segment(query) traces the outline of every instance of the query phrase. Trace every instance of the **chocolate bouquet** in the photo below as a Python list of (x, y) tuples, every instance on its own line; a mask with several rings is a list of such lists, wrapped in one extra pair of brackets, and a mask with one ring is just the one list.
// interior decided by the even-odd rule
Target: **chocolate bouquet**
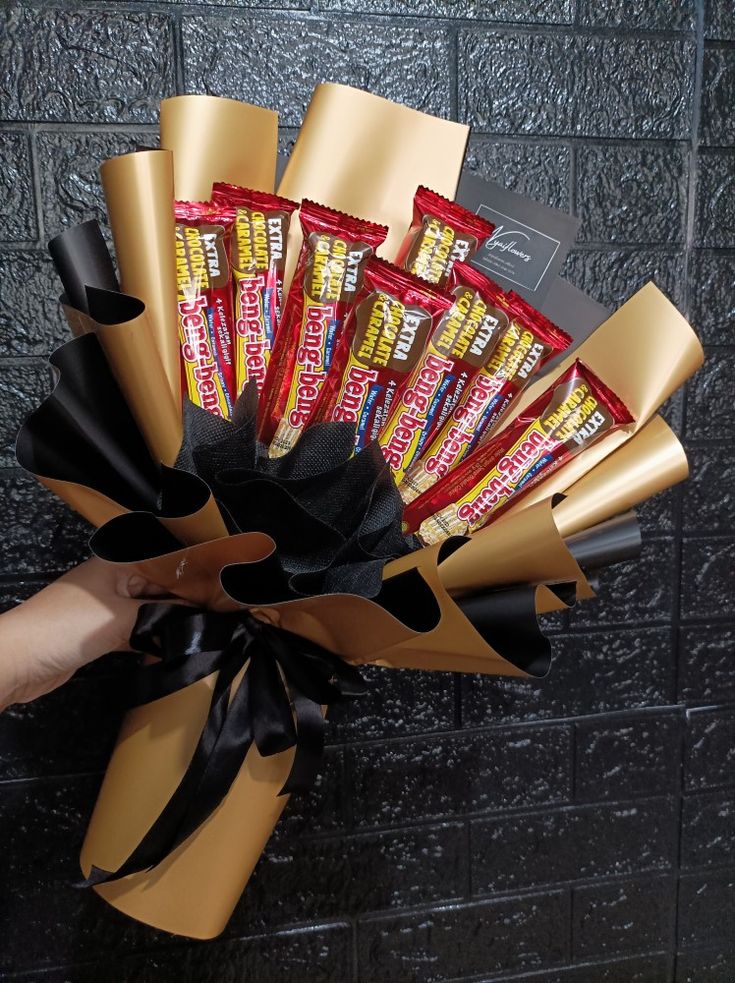
[[(493, 234), (493, 223), (454, 202), (468, 130), (344, 86), (318, 85), (276, 194), (277, 118), (270, 110), (206, 96), (175, 97), (161, 104), (161, 150), (143, 150), (102, 162), (101, 173), (117, 260), (117, 272), (96, 222), (67, 230), (49, 244), (65, 292), (61, 299), (74, 338), (51, 356), (57, 387), (24, 424), (16, 444), (20, 464), (95, 525), (93, 553), (162, 587), (163, 599), (143, 606), (130, 643), (146, 657), (90, 823), (81, 858), (86, 884), (129, 916), (175, 933), (209, 939), (223, 930), (290, 795), (310, 788), (319, 769), (328, 706), (364, 691), (359, 665), (540, 677), (549, 669), (550, 651), (537, 617), (591, 598), (598, 568), (634, 555), (640, 540), (632, 507), (687, 476), (684, 451), (657, 411), (702, 361), (702, 349), (686, 321), (651, 283), (581, 342), (572, 325), (553, 323), (524, 298), (490, 280), (473, 260)], [(344, 136), (339, 157), (331, 153), (334, 132)]]

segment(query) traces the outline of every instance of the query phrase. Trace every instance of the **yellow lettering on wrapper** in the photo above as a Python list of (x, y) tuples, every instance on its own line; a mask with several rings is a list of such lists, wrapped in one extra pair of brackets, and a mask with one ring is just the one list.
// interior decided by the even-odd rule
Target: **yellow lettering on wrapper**
[(432, 403), (447, 373), (452, 370), (454, 363), (440, 354), (431, 342), (412, 374), (398, 403), (379, 438), (379, 443), (384, 456), (394, 475), (397, 483), (401, 481), (416, 455)]
[(283, 417), (279, 424), (269, 449), (269, 457), (281, 457), (294, 447), (313, 410), (326, 377), (326, 349), (329, 327), (335, 315), (335, 304), (321, 304), (305, 295), (295, 366)]
[(254, 274), (244, 274), (234, 269), (233, 274), (235, 286), (235, 354), (236, 383), (238, 396), (248, 382), (255, 381), (260, 395), (271, 354), (270, 343), (266, 328), (267, 313), (264, 307), (266, 275), (261, 272)]

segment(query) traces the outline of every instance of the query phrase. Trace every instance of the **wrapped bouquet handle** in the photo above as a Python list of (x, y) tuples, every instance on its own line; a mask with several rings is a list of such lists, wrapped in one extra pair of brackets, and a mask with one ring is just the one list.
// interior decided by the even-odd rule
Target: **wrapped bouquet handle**
[(152, 868), (190, 836), (222, 802), (235, 779), (252, 744), (264, 758), (294, 748), (293, 761), (280, 795), (309, 790), (316, 778), (323, 751), (325, 722), (322, 706), (363, 695), (366, 686), (356, 669), (322, 648), (242, 612), (224, 613), (167, 603), (153, 603), (142, 606), (130, 640), (133, 648), (158, 659), (140, 669), (134, 684), (134, 704), (147, 705), (216, 673), (207, 719), (188, 766), (166, 806), (127, 859), (114, 873), (93, 867), (84, 886), (91, 886)]

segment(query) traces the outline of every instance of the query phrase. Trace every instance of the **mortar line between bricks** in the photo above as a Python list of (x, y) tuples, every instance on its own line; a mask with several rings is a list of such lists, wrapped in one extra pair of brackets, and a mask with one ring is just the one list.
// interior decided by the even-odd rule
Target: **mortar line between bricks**
[(350, 963), (351, 983), (358, 983), (359, 977), (358, 931), (358, 921), (356, 916), (350, 916), (349, 921), (351, 940), (351, 956)]
[(43, 245), (40, 238), (33, 240), (17, 240), (13, 241), (5, 240), (0, 240), (0, 250), (6, 255), (15, 252), (30, 252), (43, 250)]
[(490, 138), (514, 145), (543, 144), (556, 146), (567, 145), (577, 148), (583, 148), (591, 146), (600, 146), (632, 150), (638, 147), (645, 149), (688, 149), (690, 143), (689, 136), (677, 137), (627, 137), (589, 136), (569, 134), (520, 133), (499, 131), (490, 129), (476, 130), (472, 131), (471, 137)]
[(45, 239), (45, 222), (42, 205), (42, 194), (38, 153), (35, 130), (31, 128), (28, 134), (28, 140), (30, 152), (31, 173), (38, 235), (37, 240), (40, 245)]
[[(629, 963), (646, 958), (666, 957), (671, 955), (660, 948), (653, 950), (642, 950), (629, 953), (616, 954), (611, 958), (601, 961), (602, 955), (595, 959), (587, 959), (581, 962), (567, 963), (560, 963), (548, 969), (531, 969), (520, 974), (513, 970), (493, 974), (492, 979), (486, 973), (476, 974), (470, 977), (466, 976), (447, 978), (441, 983), (538, 983), (544, 983), (551, 972), (553, 980), (559, 978), (552, 975), (556, 972), (565, 972), (569, 969), (574, 970), (580, 969), (603, 970), (610, 968), (625, 968)], [(598, 977), (590, 977), (583, 983), (596, 983)]]
[(552, 718), (541, 720), (526, 720), (507, 723), (497, 723), (484, 726), (468, 727), (458, 733), (453, 730), (439, 730), (410, 735), (400, 735), (390, 738), (375, 738), (358, 741), (346, 741), (330, 743), (329, 748), (344, 749), (370, 748), (383, 745), (388, 746), (404, 745), (427, 739), (442, 740), (453, 739), (462, 740), (468, 738), (495, 735), (502, 731), (515, 732), (525, 729), (565, 729), (569, 725), (578, 722), (582, 723), (592, 720), (623, 720), (644, 715), (665, 716), (683, 711), (683, 704), (666, 704), (659, 705), (608, 711)]
[[(451, 118), (456, 121), (459, 119), (459, 31), (450, 27), (447, 31), (449, 44), (450, 60), (449, 68), (450, 78), (450, 88), (449, 97)], [(469, 144), (469, 133), (468, 135), (468, 146)]]
[(184, 68), (185, 60), (183, 39), (182, 18), (180, 11), (177, 10), (173, 20), (172, 28), (173, 32), (174, 70), (176, 90), (177, 94), (185, 94), (186, 90), (185, 85), (185, 75)]
[[(690, 281), (696, 237), (696, 203), (699, 149), (699, 134), (703, 88), (704, 38), (704, 0), (696, 0), (696, 49), (689, 166), (686, 232), (686, 246), (684, 258), (685, 308), (687, 315), (691, 314), (692, 294)], [(681, 485), (675, 490), (674, 534), (674, 585), (672, 631), (672, 641), (674, 656), (674, 695), (678, 696), (680, 687), (681, 661), (684, 656), (682, 648), (682, 608), (681, 597), (683, 588), (684, 492)], [(670, 948), (674, 954), (674, 972), (676, 972), (678, 945), (681, 928), (680, 894), (682, 873), (681, 862), (682, 853), (684, 786), (685, 780), (688, 715), (685, 715), (685, 722), (679, 737), (678, 831), (676, 839), (676, 864), (677, 878), (674, 896), (675, 902), (670, 934)], [(682, 390), (681, 417), (683, 434), (687, 431), (687, 384)]]
[(17, 368), (18, 367), (37, 367), (41, 366), (48, 367), (48, 357), (43, 355), (36, 356), (32, 355), (19, 355), (15, 356), (4, 356), (0, 357), (0, 368), (9, 367)]
[[(217, 941), (226, 942), (253, 942), (276, 940), (292, 936), (346, 927), (348, 924), (344, 918), (322, 919), (310, 920), (277, 927), (272, 931), (263, 931), (252, 935), (228, 933), (226, 928), (222, 935), (217, 937)], [(94, 968), (99, 966), (100, 961), (107, 953), (102, 952), (98, 957), (84, 960), (77, 960), (70, 963), (58, 963), (18, 968), (6, 973), (0, 970), (0, 980), (11, 979), (30, 973), (47, 973), (74, 968)], [(131, 951), (131, 955), (154, 955), (159, 952), (164, 952), (168, 955), (178, 952), (184, 953), (192, 950), (191, 940), (178, 936), (163, 937), (153, 945), (136, 946)], [(311, 983), (307, 979), (303, 983)]]
[(467, 870), (466, 889), (468, 901), (474, 900), (473, 856), (472, 851), (473, 836), (472, 833), (472, 821), (465, 819), (464, 826), (464, 831), (465, 847), (467, 851)]
[[(519, 133), (473, 128), (469, 139), (489, 139), (515, 145), (544, 145), (581, 147), (595, 145), (632, 149), (632, 147), (670, 149), (683, 146), (689, 147), (689, 137), (637, 137), (625, 136), (607, 137), (601, 134), (596, 136), (581, 136), (573, 134), (538, 133)], [(125, 132), (135, 135), (138, 131), (145, 134), (158, 133), (159, 125), (157, 121), (143, 122), (134, 120), (112, 123), (102, 120), (94, 122), (79, 120), (52, 120), (40, 119), (19, 121), (0, 117), (0, 131), (12, 133), (29, 133), (32, 127), (39, 133), (117, 134)], [(295, 124), (279, 124), (279, 132), (288, 135), (297, 135), (299, 127)], [(724, 156), (732, 153), (734, 147), (705, 147)], [(727, 252), (729, 247), (701, 247)]]
[(159, 128), (158, 122), (152, 121), (148, 122), (135, 120), (123, 121), (112, 123), (102, 120), (97, 121), (77, 120), (27, 119), (22, 121), (0, 117), (0, 131), (16, 133), (20, 132), (29, 133), (33, 130), (40, 134), (49, 133), (75, 133), (84, 134), (129, 132), (132, 136), (139, 132), (149, 134), (158, 132)]

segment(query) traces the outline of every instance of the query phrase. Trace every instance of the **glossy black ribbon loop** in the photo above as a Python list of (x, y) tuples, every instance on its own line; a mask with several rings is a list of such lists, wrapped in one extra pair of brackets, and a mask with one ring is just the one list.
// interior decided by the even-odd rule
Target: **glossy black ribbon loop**
[[(322, 706), (364, 694), (366, 687), (358, 671), (340, 658), (301, 637), (259, 621), (246, 612), (218, 613), (170, 603), (143, 604), (130, 640), (132, 648), (158, 658), (158, 662), (142, 667), (134, 683), (134, 704), (139, 705), (160, 699), (217, 672), (205, 725), (184, 776), (161, 813), (129, 857), (114, 873), (94, 868), (82, 886), (91, 886), (152, 868), (188, 838), (210, 816), (228, 793), (253, 742), (264, 758), (295, 747), (291, 770), (280, 794), (309, 790), (315, 781), (323, 753), (325, 722)], [(233, 694), (233, 682), (244, 669), (243, 677)]]

